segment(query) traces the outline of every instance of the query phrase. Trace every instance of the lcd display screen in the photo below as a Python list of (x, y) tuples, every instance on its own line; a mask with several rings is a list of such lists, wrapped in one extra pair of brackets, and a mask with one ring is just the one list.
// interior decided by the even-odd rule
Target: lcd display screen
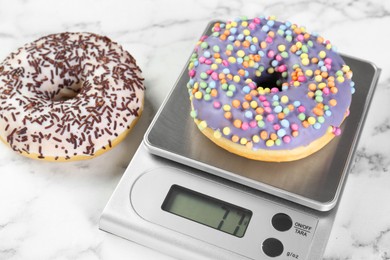
[(206, 195), (183, 187), (177, 185), (173, 185), (167, 195), (161, 208), (166, 211), (171, 213), (221, 231), (238, 237), (243, 237), (248, 226), (253, 213), (249, 210), (226, 202)]

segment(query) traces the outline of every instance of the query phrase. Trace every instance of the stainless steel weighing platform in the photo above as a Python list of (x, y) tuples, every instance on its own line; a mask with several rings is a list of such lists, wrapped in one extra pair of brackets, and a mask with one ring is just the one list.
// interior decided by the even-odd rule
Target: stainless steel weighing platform
[[(285, 163), (274, 163), (254, 161), (232, 154), (218, 147), (204, 136), (198, 129), (190, 116), (190, 106), (186, 84), (188, 80), (186, 64), (178, 80), (155, 117), (144, 137), (144, 141), (138, 149), (106, 207), (101, 217), (100, 228), (106, 231), (182, 259), (321, 259), (333, 224), (339, 201), (378, 79), (380, 72), (372, 63), (344, 55), (345, 62), (352, 68), (356, 91), (350, 108), (351, 114), (342, 125), (342, 135), (336, 138), (318, 152), (306, 158), (297, 161)], [(184, 217), (163, 208), (167, 200), (171, 198), (171, 190), (176, 187), (193, 191), (201, 202), (207, 196), (207, 201), (229, 207), (250, 211), (250, 221), (246, 221), (244, 235), (237, 238), (237, 229), (234, 233), (204, 223), (196, 217)]]

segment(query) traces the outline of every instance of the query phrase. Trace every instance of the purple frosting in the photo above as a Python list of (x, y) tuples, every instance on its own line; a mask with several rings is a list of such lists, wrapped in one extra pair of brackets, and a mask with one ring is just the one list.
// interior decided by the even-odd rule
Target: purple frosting
[(352, 73), (341, 57), (334, 50), (331, 44), (318, 35), (307, 33), (305, 28), (286, 22), (280, 22), (272, 18), (261, 17), (249, 20), (244, 18), (224, 23), (215, 23), (210, 36), (203, 36), (198, 43), (192, 56), (189, 67), (190, 79), (188, 83), (189, 92), (193, 106), (192, 116), (202, 122), (199, 127), (208, 127), (214, 130), (217, 137), (225, 138), (250, 147), (254, 150), (261, 149), (291, 149), (301, 146), (306, 146), (330, 130), (336, 135), (340, 134), (339, 127), (347, 114), (355, 84), (350, 80)]

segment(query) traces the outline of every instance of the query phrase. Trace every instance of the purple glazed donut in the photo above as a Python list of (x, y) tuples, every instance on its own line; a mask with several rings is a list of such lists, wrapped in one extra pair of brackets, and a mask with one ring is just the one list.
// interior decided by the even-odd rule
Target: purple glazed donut
[(192, 106), (191, 115), (201, 132), (218, 145), (231, 152), (251, 159), (276, 162), (297, 160), (318, 151), (337, 135), (341, 133), (340, 126), (349, 113), (349, 108), (354, 87), (351, 71), (329, 41), (314, 33), (310, 34), (305, 29), (289, 22), (276, 21), (275, 17), (250, 19), (242, 18), (232, 21), (215, 23), (210, 36), (202, 36), (196, 46), (188, 67), (190, 79), (187, 85)]

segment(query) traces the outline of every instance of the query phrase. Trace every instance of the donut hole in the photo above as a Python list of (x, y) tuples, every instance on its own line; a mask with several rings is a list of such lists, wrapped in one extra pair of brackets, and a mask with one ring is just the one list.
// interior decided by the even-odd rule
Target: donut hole
[(59, 88), (57, 92), (53, 97), (52, 100), (55, 101), (64, 101), (72, 99), (76, 97), (79, 93), (81, 89), (82, 84), (81, 83), (79, 84), (75, 84), (71, 86), (63, 87)]
[(282, 91), (282, 84), (283, 84), (285, 80), (283, 78), (281, 73), (277, 72), (270, 73), (266, 72), (265, 72), (259, 77), (255, 77), (251, 79), (255, 82), (257, 87), (261, 87), (265, 89), (269, 89), (271, 90), (275, 88), (276, 88), (280, 91)]

